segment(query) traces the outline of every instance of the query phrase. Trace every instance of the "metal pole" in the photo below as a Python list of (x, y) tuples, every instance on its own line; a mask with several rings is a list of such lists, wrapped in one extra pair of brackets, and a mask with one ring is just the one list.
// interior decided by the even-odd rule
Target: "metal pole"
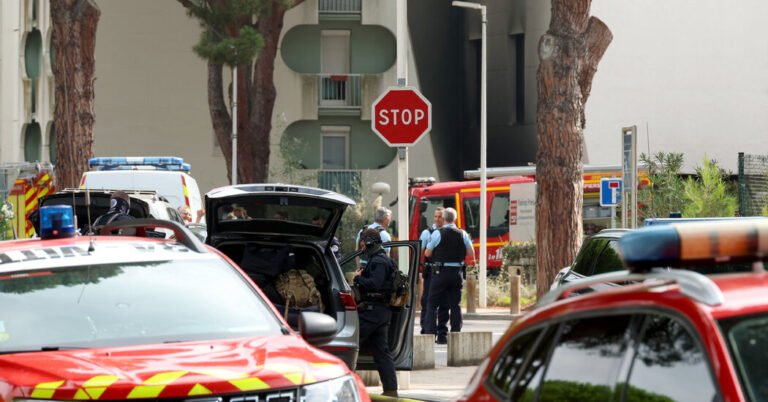
[(632, 144), (631, 159), (632, 177), (631, 184), (632, 220), (632, 227), (633, 229), (637, 228), (637, 219), (638, 215), (637, 200), (637, 189), (638, 185), (637, 166), (637, 130), (636, 125), (632, 125)]
[(232, 93), (232, 152), (232, 185), (236, 185), (238, 181), (237, 178), (237, 73), (238, 71), (237, 66), (232, 66), (232, 84), (233, 88)]
[[(398, 162), (397, 166), (398, 188), (397, 194), (398, 200), (397, 206), (398, 222), (397, 226), (398, 234), (398, 240), (409, 240), (408, 181), (408, 147), (398, 147)], [(396, 6), (397, 62), (397, 85), (402, 87), (407, 86), (407, 37), (407, 15), (406, 0), (397, 0)], [(400, 253), (398, 263), (402, 271), (408, 267), (408, 257), (407, 253)]]
[(487, 226), (488, 222), (487, 211), (487, 98), (487, 71), (487, 44), (486, 31), (487, 23), (486, 6), (480, 7), (482, 22), (481, 49), (481, 131), (481, 142), (480, 146), (481, 150), (480, 161), (481, 177), (480, 204), (480, 242), (479, 271), (480, 275), (479, 298), (479, 306), (484, 309), (487, 305)]

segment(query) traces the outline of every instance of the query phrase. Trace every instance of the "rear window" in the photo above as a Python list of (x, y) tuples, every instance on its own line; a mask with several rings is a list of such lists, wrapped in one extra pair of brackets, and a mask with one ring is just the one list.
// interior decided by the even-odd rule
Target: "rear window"
[(246, 197), (230, 200), (217, 205), (215, 219), (224, 231), (232, 230), (237, 231), (241, 228), (247, 228), (248, 231), (298, 234), (314, 236), (321, 235), (333, 217), (334, 209), (329, 206), (324, 206), (317, 199), (274, 195), (254, 197)]
[(260, 336), (280, 334), (280, 324), (265, 303), (232, 266), (220, 259), (206, 259), (99, 264), (21, 272), (0, 272), (0, 353), (40, 350), (44, 348), (79, 348), (106, 347)]

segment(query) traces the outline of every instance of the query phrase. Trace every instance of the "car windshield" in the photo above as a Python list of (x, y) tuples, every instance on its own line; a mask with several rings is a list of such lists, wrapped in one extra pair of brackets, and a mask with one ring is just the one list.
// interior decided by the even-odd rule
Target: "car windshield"
[(758, 315), (744, 316), (721, 321), (720, 326), (726, 337), (733, 360), (737, 368), (744, 392), (749, 395), (749, 400), (756, 402), (761, 401), (768, 401), (768, 387), (765, 380), (768, 376), (768, 367), (765, 363), (768, 359), (768, 312)]
[(46, 270), (6, 272), (0, 273), (0, 353), (62, 348), (104, 347), (260, 336), (282, 333), (280, 324), (265, 303), (232, 266), (218, 258), (178, 260), (87, 265)]

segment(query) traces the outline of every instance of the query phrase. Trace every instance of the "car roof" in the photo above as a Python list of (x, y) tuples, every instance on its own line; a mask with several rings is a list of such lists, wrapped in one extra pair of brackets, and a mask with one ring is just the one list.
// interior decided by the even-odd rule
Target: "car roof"
[(595, 234), (590, 236), (589, 239), (596, 238), (619, 238), (628, 233), (632, 231), (632, 229), (615, 228), (613, 229), (604, 229)]

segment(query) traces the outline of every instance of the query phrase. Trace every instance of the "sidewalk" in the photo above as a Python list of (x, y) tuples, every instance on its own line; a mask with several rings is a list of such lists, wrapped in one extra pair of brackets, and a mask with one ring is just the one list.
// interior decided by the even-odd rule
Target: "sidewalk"
[[(462, 316), (464, 320), (500, 320), (511, 321), (520, 316), (520, 314), (514, 315), (510, 313), (510, 308), (506, 307), (498, 307), (476, 308), (475, 313), (467, 313), (466, 308), (462, 307)], [(415, 314), (417, 318), (420, 317), (421, 311), (417, 310)]]

